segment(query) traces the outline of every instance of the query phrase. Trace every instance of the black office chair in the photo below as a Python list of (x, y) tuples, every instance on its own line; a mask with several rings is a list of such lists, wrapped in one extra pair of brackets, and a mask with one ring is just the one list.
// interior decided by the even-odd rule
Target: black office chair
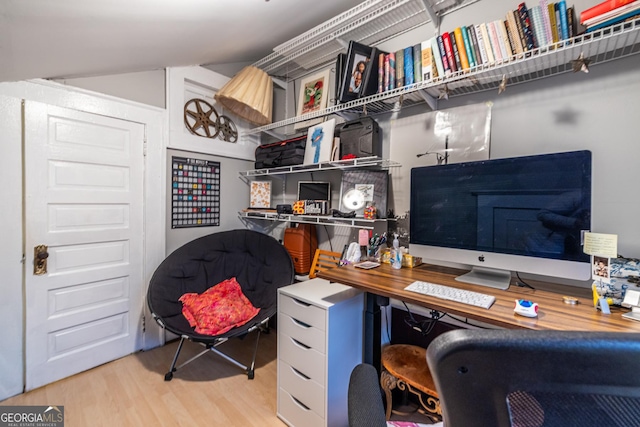
[(501, 330), (455, 330), (436, 337), (427, 349), (427, 360), (439, 394), (445, 427), (507, 427), (578, 426), (621, 427), (640, 426), (640, 334), (618, 333)]

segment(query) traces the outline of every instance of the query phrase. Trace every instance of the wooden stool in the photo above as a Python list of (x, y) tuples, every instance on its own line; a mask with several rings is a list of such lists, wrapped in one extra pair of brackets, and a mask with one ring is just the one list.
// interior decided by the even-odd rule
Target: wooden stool
[(385, 393), (387, 405), (386, 410), (386, 420), (390, 419), (392, 407), (392, 398), (391, 391), (396, 387), (400, 390), (410, 392), (417, 396), (422, 407), (433, 420), (441, 420), (441, 409), (437, 391), (426, 360), (426, 348), (410, 345), (399, 344), (385, 346), (382, 351), (381, 360), (383, 368), (381, 374), (381, 385)]

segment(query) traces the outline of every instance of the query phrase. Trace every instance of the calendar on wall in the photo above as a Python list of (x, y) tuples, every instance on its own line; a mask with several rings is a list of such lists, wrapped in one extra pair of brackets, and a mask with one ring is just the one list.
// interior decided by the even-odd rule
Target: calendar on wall
[(182, 228), (220, 225), (220, 162), (190, 158), (172, 157), (172, 172), (171, 176), (172, 198), (171, 220), (172, 228)]

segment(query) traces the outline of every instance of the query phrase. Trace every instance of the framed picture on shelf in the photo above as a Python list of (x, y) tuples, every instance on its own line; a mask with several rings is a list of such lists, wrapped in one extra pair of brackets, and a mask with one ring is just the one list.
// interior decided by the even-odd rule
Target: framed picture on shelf
[(334, 134), (336, 119), (331, 119), (320, 124), (310, 127), (308, 131), (304, 160), (303, 164), (315, 164), (330, 161), (334, 142)]
[[(301, 80), (299, 97), (297, 107), (297, 117), (301, 116), (305, 114), (311, 113), (325, 109), (328, 105), (329, 89), (329, 83), (331, 71), (332, 70), (328, 69), (303, 78)], [(306, 128), (313, 125), (321, 122), (323, 118), (319, 118), (301, 122), (294, 124), (294, 129)]]
[(343, 73), (339, 96), (337, 96), (339, 102), (344, 103), (358, 98), (361, 90), (363, 90), (363, 84), (371, 67), (371, 56), (373, 52), (373, 48), (350, 40), (346, 61), (345, 72)]
[(250, 203), (249, 207), (253, 209), (261, 209), (259, 208), (269, 209), (271, 205), (271, 181), (251, 181), (250, 198)]

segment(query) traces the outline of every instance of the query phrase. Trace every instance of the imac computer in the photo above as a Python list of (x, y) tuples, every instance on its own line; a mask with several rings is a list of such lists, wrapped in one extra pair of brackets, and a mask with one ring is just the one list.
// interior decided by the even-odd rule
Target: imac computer
[(410, 252), (424, 259), (471, 266), (473, 270), (455, 280), (503, 289), (508, 289), (512, 271), (587, 281), (590, 276), (589, 256), (582, 252), (582, 233), (590, 229), (591, 207), (591, 151), (569, 152), (412, 168), (411, 173), (410, 214)]

